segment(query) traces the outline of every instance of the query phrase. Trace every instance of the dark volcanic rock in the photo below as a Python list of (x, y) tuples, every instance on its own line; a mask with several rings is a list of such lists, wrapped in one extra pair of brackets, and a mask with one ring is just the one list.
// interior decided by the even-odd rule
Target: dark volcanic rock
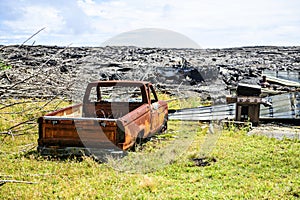
[(270, 46), (215, 49), (169, 49), (149, 48), (127, 47), (74, 47), (40, 46), (0, 46), (0, 60), (11, 65), (12, 69), (0, 71), (0, 92), (2, 92), (1, 98), (13, 97), (18, 98), (28, 97), (32, 98), (37, 97), (45, 97), (64, 96), (70, 99), (75, 90), (84, 90), (85, 84), (90, 81), (99, 80), (127, 79), (132, 80), (147, 80), (159, 85), (165, 92), (174, 93), (189, 91), (195, 91), (204, 96), (210, 93), (214, 99), (228, 94), (227, 87), (242, 82), (258, 83), (263, 71), (267, 69), (275, 71), (299, 71), (300, 67), (300, 47), (276, 47)]

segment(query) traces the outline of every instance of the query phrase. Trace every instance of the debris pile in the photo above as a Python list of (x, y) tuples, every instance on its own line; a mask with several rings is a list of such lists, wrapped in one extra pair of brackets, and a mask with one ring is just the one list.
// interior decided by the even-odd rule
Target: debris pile
[[(210, 94), (214, 98), (223, 97), (228, 94), (228, 87), (235, 86), (240, 82), (257, 84), (266, 70), (279, 72), (283, 71), (297, 74), (300, 70), (300, 47), (275, 47), (271, 46), (213, 49), (170, 49), (127, 47), (69, 47), (47, 46), (0, 46), (0, 62), (12, 66), (11, 69), (0, 70), (0, 90), (1, 98), (53, 98), (59, 96), (63, 96), (70, 99), (74, 90), (78, 89), (78, 85), (74, 86), (75, 82), (83, 81), (85, 83), (95, 80), (111, 80), (116, 79), (147, 80), (159, 85), (160, 89), (166, 92), (172, 93), (188, 91), (192, 91), (200, 95)], [(277, 89), (288, 91), (295, 90), (294, 86), (281, 86), (277, 84)]]

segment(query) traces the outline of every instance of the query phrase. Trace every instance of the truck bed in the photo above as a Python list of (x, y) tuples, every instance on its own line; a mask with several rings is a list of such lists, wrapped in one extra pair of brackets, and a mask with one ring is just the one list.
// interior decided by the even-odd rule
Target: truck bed
[[(69, 147), (82, 147), (108, 149), (116, 149), (116, 146), (123, 150), (123, 143), (125, 139), (117, 133), (119, 128), (118, 123), (121, 117), (138, 108), (143, 104), (139, 103), (131, 103), (123, 102), (119, 103), (102, 102), (98, 102), (84, 105), (80, 104), (68, 107), (46, 115), (38, 119), (40, 126), (38, 144), (39, 142), (39, 147), (44, 147), (39, 150), (49, 151), (46, 148), (55, 149), (59, 149)], [(100, 113), (94, 112), (101, 109)]]

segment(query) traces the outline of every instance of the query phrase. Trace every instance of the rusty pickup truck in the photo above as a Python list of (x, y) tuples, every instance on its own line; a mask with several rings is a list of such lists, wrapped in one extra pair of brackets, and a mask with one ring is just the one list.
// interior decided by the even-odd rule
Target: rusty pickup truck
[(45, 115), (38, 119), (39, 128), (38, 151), (43, 155), (93, 155), (102, 156), (108, 154), (123, 155), (128, 149), (132, 148), (143, 139), (148, 138), (156, 133), (161, 132), (167, 129), (168, 113), (168, 107), (166, 102), (159, 100), (152, 84), (148, 82), (138, 81), (97, 81), (88, 84), (83, 98), (83, 102)]

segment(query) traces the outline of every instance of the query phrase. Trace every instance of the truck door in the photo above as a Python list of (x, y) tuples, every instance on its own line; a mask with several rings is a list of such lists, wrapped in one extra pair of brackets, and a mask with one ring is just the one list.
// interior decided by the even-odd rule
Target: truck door
[(149, 88), (150, 97), (151, 103), (151, 132), (155, 132), (160, 128), (159, 113), (159, 109), (160, 105), (159, 105), (157, 96), (152, 85)]

